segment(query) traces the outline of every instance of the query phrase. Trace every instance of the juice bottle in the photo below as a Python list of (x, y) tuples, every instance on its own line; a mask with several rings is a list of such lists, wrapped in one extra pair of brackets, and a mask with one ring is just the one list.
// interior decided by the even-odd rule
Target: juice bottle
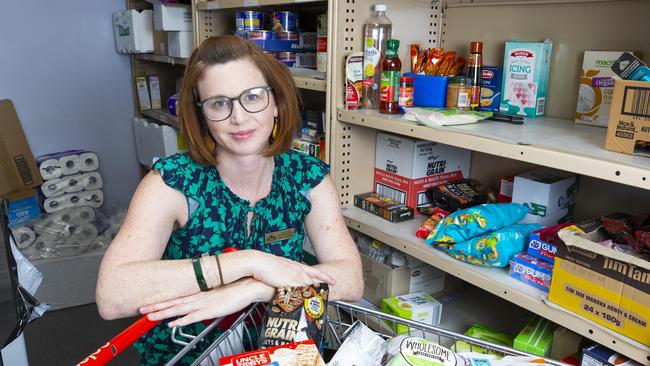
[(386, 55), (382, 63), (381, 68), (380, 102), (379, 107), (380, 113), (394, 114), (399, 113), (399, 92), (401, 68), (401, 61), (398, 56), (397, 53), (399, 45), (399, 41), (394, 39), (388, 39), (386, 43)]
[(365, 107), (371, 109), (377, 109), (379, 105), (380, 86), (381, 74), (381, 62), (384, 56), (385, 52), (386, 39), (391, 38), (392, 34), (392, 22), (385, 16), (386, 9), (386, 5), (375, 5), (373, 15), (366, 22), (364, 26), (364, 83), (364, 101)]

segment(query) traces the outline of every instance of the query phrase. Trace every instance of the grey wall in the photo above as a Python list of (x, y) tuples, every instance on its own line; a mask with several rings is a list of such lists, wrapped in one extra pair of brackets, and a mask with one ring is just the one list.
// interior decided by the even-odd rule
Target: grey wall
[(104, 179), (105, 208), (126, 207), (139, 179), (139, 172), (133, 139), (132, 122), (134, 112), (130, 57), (115, 52), (111, 13), (125, 8), (125, 1), (103, 1), (69, 0), (52, 3), (35, 0), (16, 1), (2, 1), (0, 7), (0, 99), (12, 99), (33, 152), (35, 156), (75, 148), (87, 149), (98, 152), (101, 160), (100, 170)]

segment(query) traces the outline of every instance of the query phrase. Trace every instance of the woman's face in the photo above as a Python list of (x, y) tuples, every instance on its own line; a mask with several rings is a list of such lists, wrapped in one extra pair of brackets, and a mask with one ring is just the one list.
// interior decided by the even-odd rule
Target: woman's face
[[(260, 154), (268, 145), (268, 139), (272, 132), (275, 118), (279, 114), (271, 91), (268, 91), (269, 101), (266, 108), (256, 113), (252, 113), (243, 108), (240, 101), (232, 101), (232, 114), (224, 120), (216, 122), (207, 120), (208, 128), (216, 142), (218, 150), (237, 155), (243, 155)], [(222, 64), (213, 65), (206, 68), (203, 78), (199, 81), (197, 87), (201, 101), (211, 98), (206, 103), (212, 102), (214, 108), (224, 108), (224, 102), (228, 103), (226, 99), (212, 98), (217, 96), (233, 98), (237, 98), (246, 90), (259, 87), (269, 87), (260, 70), (249, 59), (241, 59)], [(259, 94), (247, 95), (242, 96), (250, 111), (255, 99), (259, 99)], [(204, 104), (204, 109), (208, 107)]]

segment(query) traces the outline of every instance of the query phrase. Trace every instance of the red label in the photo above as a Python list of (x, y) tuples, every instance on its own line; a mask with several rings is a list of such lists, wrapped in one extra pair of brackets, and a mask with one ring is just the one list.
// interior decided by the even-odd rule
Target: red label
[(492, 79), (494, 76), (494, 72), (492, 70), (488, 70), (484, 69), (483, 71), (482, 69), (482, 79)]
[(325, 36), (318, 36), (317, 39), (317, 52), (327, 52), (327, 37)]
[(346, 89), (346, 101), (347, 109), (357, 109), (359, 106), (359, 100), (360, 98), (358, 90), (355, 88), (354, 84), (350, 81), (348, 81)]
[(534, 56), (533, 53), (525, 50), (519, 50), (517, 51), (513, 51), (511, 54), (512, 57), (524, 57), (531, 58)]
[(238, 357), (232, 359), (232, 366), (251, 366), (266, 365), (272, 362), (269, 353), (266, 351), (261, 351), (256, 353), (251, 353)]
[(406, 205), (413, 208), (417, 208), (417, 200), (418, 194), (436, 185), (442, 184), (461, 179), (463, 179), (462, 171), (458, 170), (459, 171), (448, 172), (416, 179), (410, 179), (381, 169), (375, 168), (374, 181), (376, 183), (378, 182), (393, 188), (406, 192)]

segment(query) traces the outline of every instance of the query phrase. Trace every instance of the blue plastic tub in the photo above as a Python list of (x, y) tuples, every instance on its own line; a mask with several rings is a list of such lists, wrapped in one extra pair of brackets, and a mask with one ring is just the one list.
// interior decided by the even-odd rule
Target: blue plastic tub
[(411, 73), (406, 73), (406, 75), (414, 78), (413, 88), (414, 86), (414, 106), (426, 107), (445, 108), (446, 104), (446, 96), (448, 80), (448, 76), (439, 76), (419, 75)]

